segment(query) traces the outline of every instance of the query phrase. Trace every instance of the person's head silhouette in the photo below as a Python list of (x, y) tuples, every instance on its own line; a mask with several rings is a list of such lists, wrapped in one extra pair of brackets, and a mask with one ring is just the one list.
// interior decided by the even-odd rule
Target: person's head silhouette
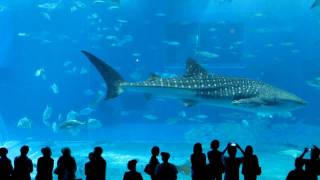
[(27, 156), (27, 155), (29, 151), (29, 147), (27, 145), (23, 145), (25, 146), (22, 146), (20, 150), (21, 156)]
[(302, 159), (300, 158), (296, 158), (295, 161), (295, 165), (296, 169), (301, 170), (303, 169), (303, 164), (304, 166)]
[(94, 148), (94, 155), (97, 157), (101, 157), (103, 152), (103, 148), (99, 146), (98, 146)]
[(151, 152), (153, 156), (158, 156), (160, 152), (160, 148), (158, 146), (154, 146), (153, 148), (152, 146)]
[(218, 140), (213, 140), (211, 143), (211, 149), (216, 150), (219, 148), (219, 144), (220, 144)]
[(8, 153), (8, 149), (4, 147), (0, 148), (0, 157), (6, 157), (6, 156)]
[(135, 171), (136, 169), (137, 160), (130, 160), (127, 165), (128, 169), (131, 171)]
[(193, 148), (193, 153), (196, 154), (201, 154), (203, 151), (201, 143), (196, 143)]
[(248, 145), (245, 150), (245, 151), (244, 155), (248, 157), (252, 156), (253, 154), (253, 147), (250, 145)]
[(232, 158), (236, 157), (237, 149), (235, 146), (229, 145), (228, 148), (228, 153), (231, 158)]
[(161, 152), (162, 161), (165, 163), (167, 163), (169, 161), (170, 155), (169, 153), (165, 152)]
[(45, 147), (41, 149), (41, 151), (44, 157), (51, 157), (51, 155), (52, 153), (50, 148), (49, 147)]
[(66, 147), (61, 150), (62, 155), (66, 157), (71, 156), (71, 152), (70, 148)]
[(88, 156), (88, 157), (91, 162), (95, 160), (95, 154), (92, 152), (90, 152)]

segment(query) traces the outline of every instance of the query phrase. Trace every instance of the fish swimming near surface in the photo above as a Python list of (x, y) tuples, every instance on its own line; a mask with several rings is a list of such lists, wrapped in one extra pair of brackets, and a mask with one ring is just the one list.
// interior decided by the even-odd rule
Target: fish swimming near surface
[(320, 0), (315, 0), (311, 7), (309, 8), (311, 9), (315, 8), (319, 6), (320, 6)]
[(223, 107), (239, 109), (254, 112), (279, 113), (292, 111), (306, 104), (304, 100), (293, 94), (263, 82), (244, 78), (222, 76), (208, 73), (202, 66), (192, 59), (188, 59), (186, 62), (186, 71), (182, 76), (171, 78), (162, 78), (153, 74), (146, 81), (138, 82), (126, 82), (123, 78), (117, 71), (100, 59), (88, 52), (82, 51), (99, 72), (103, 78), (108, 87), (106, 95), (106, 99), (111, 99), (120, 95), (125, 91), (140, 93), (144, 93), (149, 97), (153, 95), (160, 97), (174, 98), (182, 100), (187, 107), (193, 106), (199, 103), (201, 103)]

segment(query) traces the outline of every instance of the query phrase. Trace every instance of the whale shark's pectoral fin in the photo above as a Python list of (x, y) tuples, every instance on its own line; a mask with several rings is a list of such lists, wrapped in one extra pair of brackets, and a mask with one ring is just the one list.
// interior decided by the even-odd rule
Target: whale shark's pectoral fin
[(260, 106), (264, 104), (263, 100), (262, 100), (259, 98), (246, 98), (248, 99), (244, 99), (234, 100), (233, 99), (232, 104), (237, 106), (252, 107), (256, 107)]
[(191, 107), (197, 104), (197, 102), (193, 100), (185, 99), (183, 101), (184, 106), (187, 107)]

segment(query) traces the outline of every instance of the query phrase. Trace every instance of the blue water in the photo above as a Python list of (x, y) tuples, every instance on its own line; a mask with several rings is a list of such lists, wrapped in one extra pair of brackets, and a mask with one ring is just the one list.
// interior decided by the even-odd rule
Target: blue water
[[(64, 144), (72, 146), (76, 157), (83, 163), (87, 154), (94, 145), (103, 145), (106, 150), (105, 156), (110, 163), (108, 177), (112, 179), (119, 179), (125, 170), (127, 161), (131, 158), (140, 158), (140, 171), (148, 160), (149, 150), (154, 144), (161, 144), (164, 150), (173, 151), (173, 162), (179, 165), (184, 164), (191, 153), (193, 143), (201, 141), (207, 150), (212, 139), (219, 138), (223, 146), (233, 140), (243, 145), (252, 144), (260, 158), (263, 169), (262, 179), (283, 179), (289, 169), (293, 167), (294, 156), (306, 146), (320, 143), (319, 110), (319, 89), (307, 83), (319, 76), (320, 60), (320, 8), (310, 9), (313, 0), (280, 1), (272, 0), (251, 1), (195, 0), (157, 1), (121, 0), (120, 4), (106, 0), (102, 1), (76, 0), (67, 1), (60, 0), (52, 1), (44, 0), (22, 1), (1, 0), (0, 7), (0, 143), (12, 148), (11, 157), (17, 155), (19, 146), (25, 143), (31, 144), (34, 162), (40, 154), (34, 153), (46, 144), (53, 145), (55, 157), (59, 156), (59, 150)], [(308, 105), (289, 114), (269, 116), (203, 105), (186, 108), (180, 101), (160, 98), (146, 100), (143, 95), (125, 94), (109, 101), (97, 101), (100, 91), (105, 92), (106, 88), (101, 77), (94, 68), (79, 51), (87, 50), (102, 58), (120, 72), (125, 79), (132, 81), (145, 80), (152, 71), (167, 77), (184, 73), (185, 61), (189, 56), (195, 58), (211, 72), (217, 74), (245, 77), (263, 81), (294, 93), (306, 100)], [(91, 118), (98, 120), (103, 126), (94, 128), (81, 127), (72, 132), (65, 130), (54, 131), (53, 123), (62, 123), (71, 110), (78, 112), (93, 104), (95, 111), (89, 115), (79, 117), (79, 121), (86, 121)], [(18, 121), (26, 116), (32, 123), (30, 128), (17, 128)], [(53, 111), (46, 125), (43, 121), (43, 112), (48, 105)], [(181, 179), (190, 179), (189, 175), (180, 173)], [(55, 93), (51, 87), (55, 83), (59, 90)], [(83, 176), (83, 172), (79, 169), (78, 176)], [(40, 76), (35, 74), (37, 70), (41, 70)], [(200, 51), (208, 53), (199, 56)]]

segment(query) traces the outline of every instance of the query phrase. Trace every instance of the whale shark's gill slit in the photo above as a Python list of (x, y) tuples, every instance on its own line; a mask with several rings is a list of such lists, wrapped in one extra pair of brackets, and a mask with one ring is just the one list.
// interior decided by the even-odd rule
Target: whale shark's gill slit
[(95, 67), (99, 72), (103, 78), (108, 88), (106, 96), (106, 99), (110, 99), (114, 98), (118, 96), (122, 93), (120, 86), (121, 83), (125, 81), (119, 73), (110, 66), (102, 61), (102, 60), (98, 58), (90, 53), (85, 51), (81, 51), (90, 61)]

